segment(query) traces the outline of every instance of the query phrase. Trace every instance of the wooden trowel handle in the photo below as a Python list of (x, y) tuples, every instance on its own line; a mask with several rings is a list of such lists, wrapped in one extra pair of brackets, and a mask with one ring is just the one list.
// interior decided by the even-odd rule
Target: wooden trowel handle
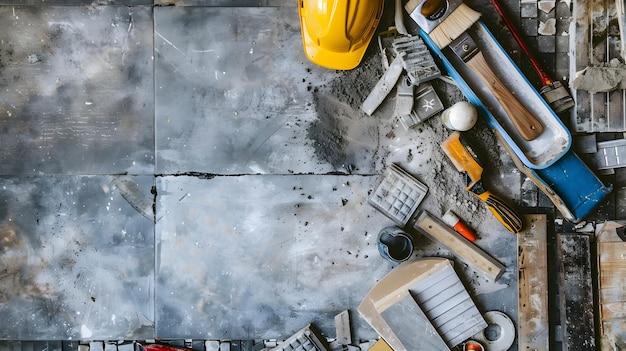
[(466, 62), (467, 66), (482, 79), (484, 83), (490, 87), (492, 92), (499, 102), (512, 122), (514, 126), (523, 139), (528, 141), (533, 140), (543, 133), (544, 128), (540, 121), (519, 102), (519, 101), (500, 80), (488, 65), (483, 55), (480, 51)]

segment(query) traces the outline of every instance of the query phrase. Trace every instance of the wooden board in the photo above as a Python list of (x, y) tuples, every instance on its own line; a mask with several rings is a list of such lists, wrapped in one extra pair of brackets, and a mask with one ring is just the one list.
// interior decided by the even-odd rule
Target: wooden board
[(549, 350), (548, 287), (547, 246), (547, 215), (543, 214), (525, 215), (524, 222), (530, 224), (517, 236), (518, 256), (519, 291), (518, 303), (518, 350)]
[(505, 266), (489, 255), (477, 246), (462, 236), (444, 223), (425, 211), (418, 216), (412, 227), (424, 234), (432, 240), (444, 245), (455, 253), (461, 259), (475, 270), (483, 272), (486, 277), (495, 281), (501, 276), (505, 269)]
[(372, 288), (358, 307), (358, 311), (365, 321), (396, 351), (433, 350), (448, 350), (483, 330), (488, 326), (452, 266), (452, 261), (444, 258), (425, 258), (403, 263), (389, 273)]
[[(367, 294), (357, 309), (362, 318), (378, 333), (393, 350), (398, 351), (410, 351), (403, 344), (393, 328), (383, 317), (381, 313), (393, 306), (395, 303), (410, 295), (409, 289), (424, 280), (437, 276), (439, 272), (446, 269), (452, 263), (448, 260), (443, 258), (426, 258), (405, 262), (394, 269), (379, 281)], [(440, 339), (441, 344), (445, 346), (445, 343), (438, 334), (430, 335), (431, 339), (428, 344), (435, 345), (438, 343), (433, 339)], [(412, 326), (407, 325), (408, 329)]]
[(558, 234), (557, 241), (559, 268), (559, 287), (561, 322), (563, 329), (563, 351), (591, 351), (596, 349), (594, 306), (590, 239), (588, 235), (570, 234)]
[(596, 229), (597, 255), (599, 276), (598, 281), (598, 289), (600, 308), (600, 328), (599, 343), (602, 350), (616, 350), (626, 348), (626, 243), (619, 238), (616, 233), (616, 228), (626, 225), (626, 222), (606, 222)]

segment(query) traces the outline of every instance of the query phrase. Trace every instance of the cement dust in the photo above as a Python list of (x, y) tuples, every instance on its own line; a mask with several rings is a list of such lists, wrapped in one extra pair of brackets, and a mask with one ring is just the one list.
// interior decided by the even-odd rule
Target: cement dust
[[(360, 106), (383, 73), (378, 56), (372, 55), (364, 59), (358, 67), (353, 70), (339, 72), (335, 78), (323, 84), (312, 89), (314, 105), (318, 118), (310, 124), (307, 131), (308, 137), (312, 140), (316, 155), (320, 160), (330, 163), (336, 171), (344, 173), (371, 173), (371, 169), (381, 169), (379, 154), (380, 126), (385, 121), (379, 115), (368, 116), (361, 110)], [(363, 158), (364, 154), (368, 164), (364, 166)]]

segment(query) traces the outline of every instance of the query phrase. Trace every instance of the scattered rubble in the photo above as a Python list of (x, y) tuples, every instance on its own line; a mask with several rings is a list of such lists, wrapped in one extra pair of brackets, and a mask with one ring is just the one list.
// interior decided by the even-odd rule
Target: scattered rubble
[(573, 80), (573, 87), (576, 89), (588, 91), (592, 93), (603, 92), (607, 92), (619, 89), (626, 89), (626, 65), (617, 59), (613, 59), (607, 63), (595, 66), (589, 66), (580, 71), (576, 72), (575, 80)]

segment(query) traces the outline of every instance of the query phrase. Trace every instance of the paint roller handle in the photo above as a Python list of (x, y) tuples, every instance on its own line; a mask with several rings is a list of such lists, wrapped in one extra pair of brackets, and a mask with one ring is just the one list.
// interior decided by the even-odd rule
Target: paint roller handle
[(506, 113), (516, 129), (523, 139), (528, 141), (533, 140), (543, 133), (544, 128), (540, 121), (530, 112), (520, 102), (500, 80), (488, 65), (483, 56), (482, 52), (478, 52), (476, 55), (466, 62), (467, 66), (482, 79), (484, 83), (490, 87), (492, 92)]
[(534, 55), (514, 25), (508, 17), (504, 11), (502, 4), (497, 0), (491, 0), (493, 5), (505, 23), (511, 33), (523, 51), (529, 59), (531, 64), (536, 72), (539, 76), (544, 86), (553, 83), (553, 81), (547, 73), (543, 69)]

